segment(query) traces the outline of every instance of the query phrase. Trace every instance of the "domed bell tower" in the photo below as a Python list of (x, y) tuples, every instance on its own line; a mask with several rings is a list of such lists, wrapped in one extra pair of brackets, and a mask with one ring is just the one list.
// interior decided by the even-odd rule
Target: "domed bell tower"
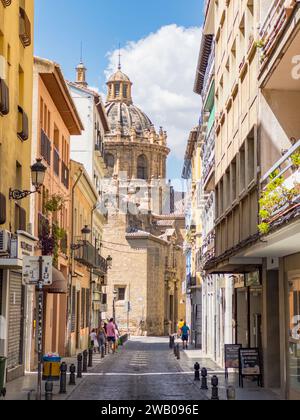
[(108, 89), (107, 102), (120, 102), (125, 103), (130, 106), (133, 102), (132, 97), (132, 83), (127, 75), (124, 74), (121, 70), (121, 64), (119, 64), (117, 72), (111, 76), (107, 83)]

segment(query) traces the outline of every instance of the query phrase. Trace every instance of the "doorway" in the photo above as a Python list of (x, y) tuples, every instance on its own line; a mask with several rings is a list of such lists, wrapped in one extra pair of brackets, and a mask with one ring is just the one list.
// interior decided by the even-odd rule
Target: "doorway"
[(80, 349), (81, 345), (80, 341), (81, 322), (80, 321), (81, 317), (80, 310), (80, 291), (77, 291), (76, 298), (76, 337), (76, 349)]

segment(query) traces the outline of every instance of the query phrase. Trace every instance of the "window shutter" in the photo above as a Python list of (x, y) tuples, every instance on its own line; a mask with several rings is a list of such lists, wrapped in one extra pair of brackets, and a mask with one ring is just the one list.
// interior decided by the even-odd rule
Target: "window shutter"
[(0, 225), (4, 224), (6, 221), (6, 198), (1, 192), (0, 194)]

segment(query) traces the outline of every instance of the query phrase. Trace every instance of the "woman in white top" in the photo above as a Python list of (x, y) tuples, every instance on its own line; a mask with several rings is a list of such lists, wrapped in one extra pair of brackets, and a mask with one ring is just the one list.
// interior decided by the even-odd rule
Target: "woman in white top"
[(91, 343), (93, 349), (96, 354), (97, 350), (99, 353), (99, 344), (97, 338), (97, 331), (94, 329), (93, 329), (90, 335)]

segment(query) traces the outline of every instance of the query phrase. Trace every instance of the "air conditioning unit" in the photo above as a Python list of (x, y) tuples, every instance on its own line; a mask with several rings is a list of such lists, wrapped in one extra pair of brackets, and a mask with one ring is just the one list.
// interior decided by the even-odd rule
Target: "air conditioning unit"
[(0, 255), (9, 255), (10, 253), (11, 235), (11, 234), (9, 231), (5, 230), (0, 230)]

